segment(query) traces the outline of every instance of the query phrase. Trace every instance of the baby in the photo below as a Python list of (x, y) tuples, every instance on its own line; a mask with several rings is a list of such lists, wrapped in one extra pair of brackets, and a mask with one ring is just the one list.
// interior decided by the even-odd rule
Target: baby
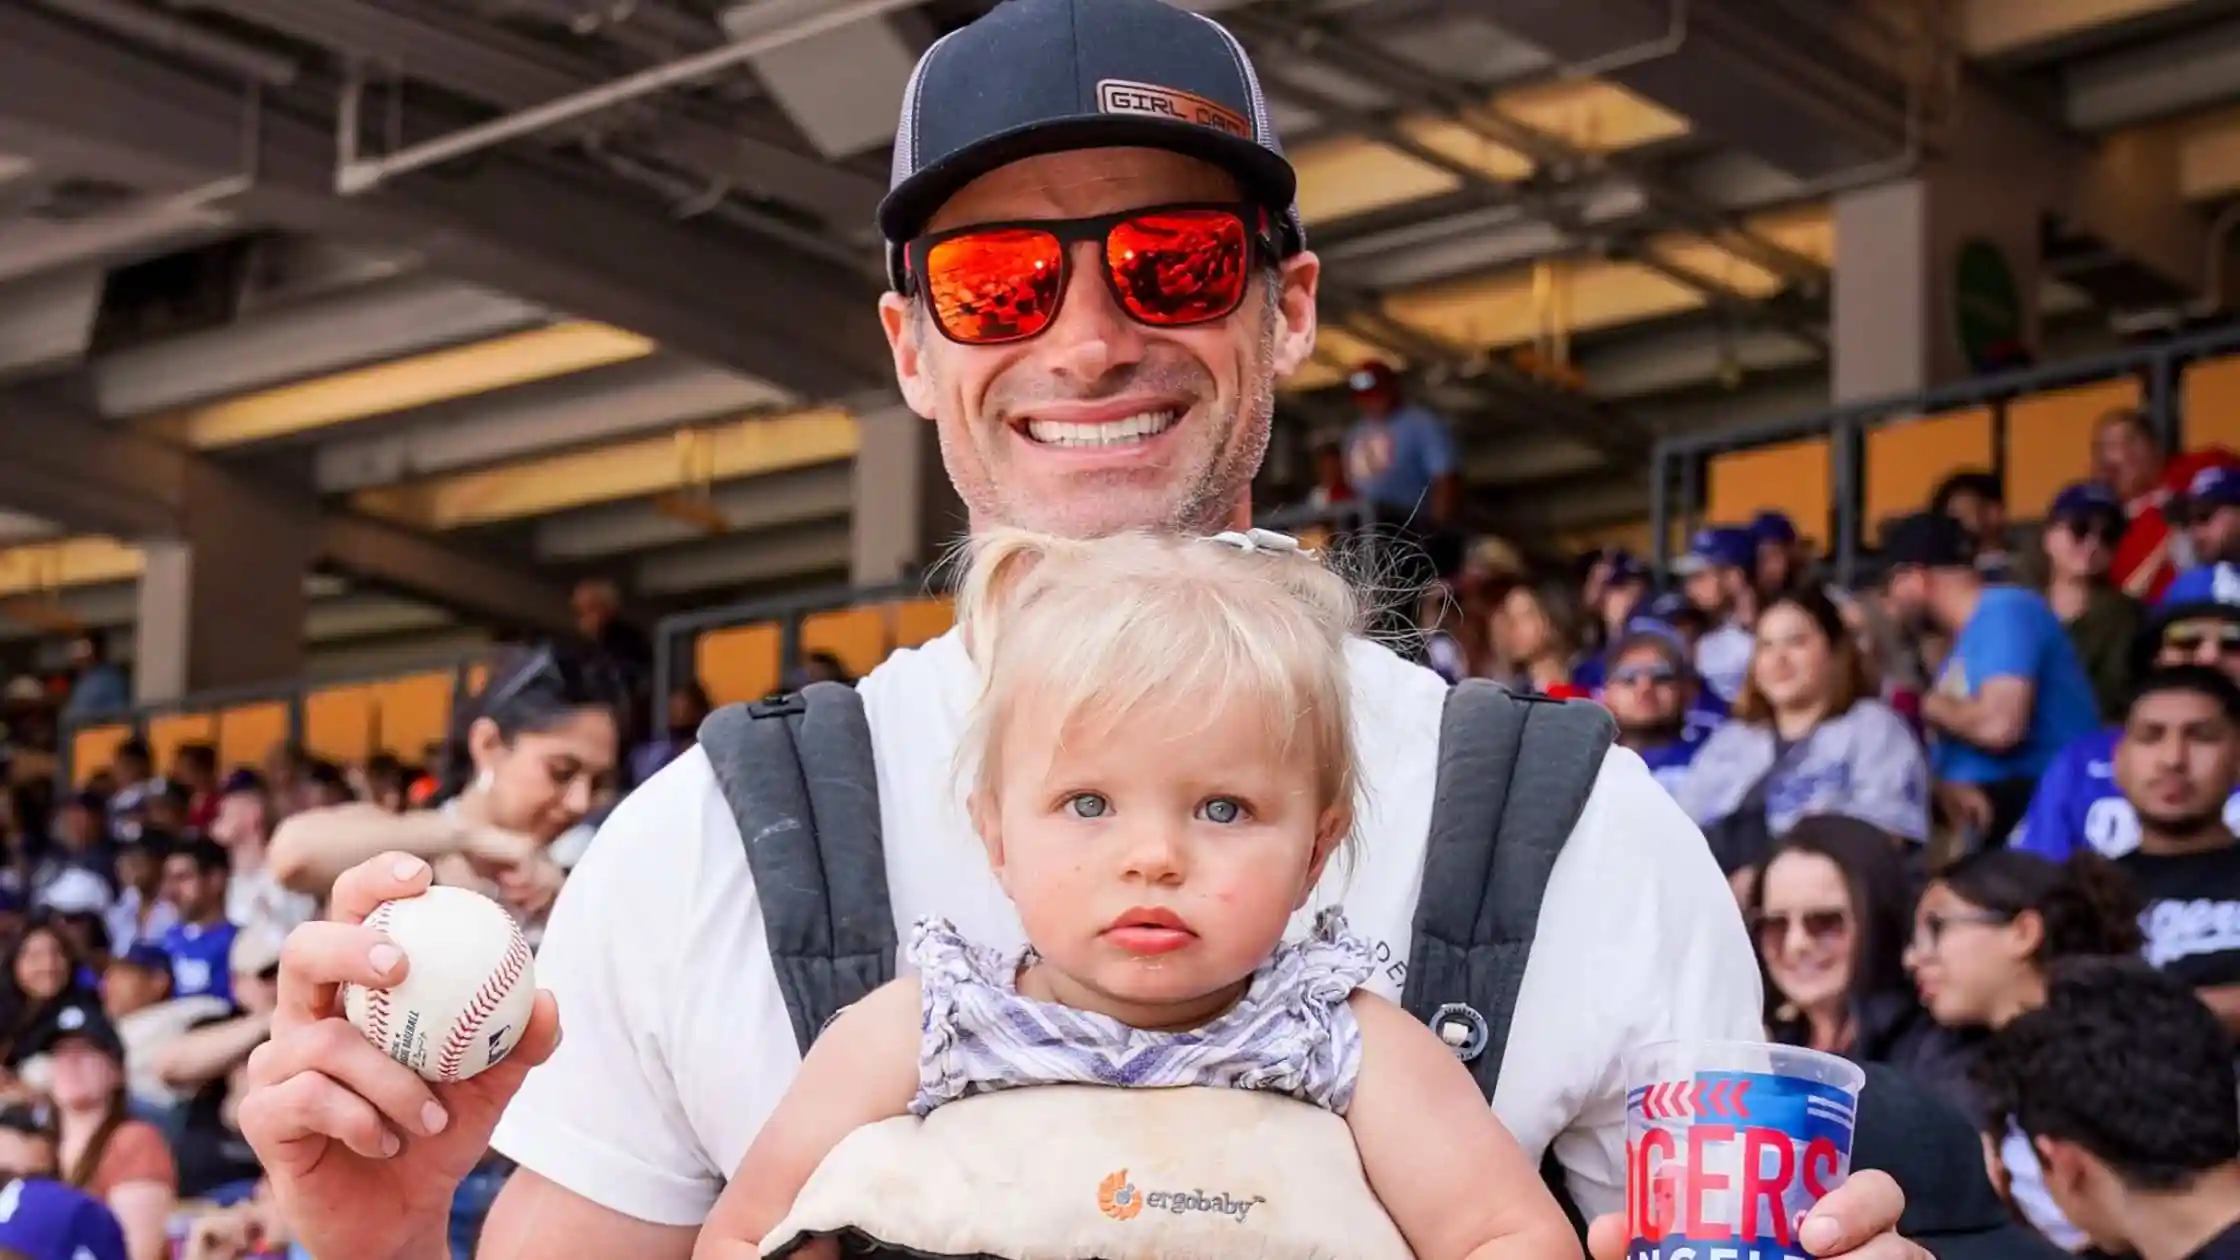
[(981, 538), (958, 599), (959, 625), (984, 681), (960, 755), (972, 819), (1031, 944), (1022, 955), (980, 947), (937, 919), (916, 924), (909, 954), (919, 973), (893, 981), (841, 1014), (818, 1040), (705, 1223), (696, 1258), (750, 1260), (828, 1153), (856, 1128), (996, 1090), (1054, 1084), (1148, 1087), (1213, 1086), (1281, 1093), (1340, 1115), (1349, 1126), (1369, 1185), (1416, 1256), (1429, 1260), (1533, 1260), (1579, 1256), (1577, 1236), (1454, 1052), (1400, 1007), (1362, 989), (1375, 958), (1331, 909), (1304, 940), (1283, 939), (1351, 830), (1357, 779), (1346, 658), (1361, 612), (1347, 582), (1289, 539), (1259, 531), (1200, 539), (1133, 534), (1082, 542), (1004, 529)]

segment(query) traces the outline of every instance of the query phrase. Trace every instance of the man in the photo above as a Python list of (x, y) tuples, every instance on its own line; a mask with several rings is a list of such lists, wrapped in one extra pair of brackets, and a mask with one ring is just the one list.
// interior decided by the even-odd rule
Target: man
[(2025, 813), (2039, 775), (2067, 744), (2095, 728), (2099, 720), (2091, 686), (2058, 619), (2037, 593), (2006, 586), (1989, 586), (1975, 566), (1974, 539), (1950, 516), (1927, 511), (1892, 522), (1883, 548), (1890, 567), (1886, 583), (1891, 606), (1910, 621), (1931, 625), (1953, 636), (1951, 649), (1922, 708), (1922, 720), (1937, 736), (1930, 749), (1939, 800), (1949, 818), (1987, 843), (2001, 843)]
[(1714, 527), (1697, 531), (1687, 552), (1672, 562), (1672, 572), (1683, 579), (1684, 595), (1708, 626), (1696, 643), (1694, 662), (1698, 676), (1721, 701), (1730, 704), (1739, 696), (1755, 645), (1753, 630), (1758, 603), (1754, 579), (1759, 543), (1749, 529)]
[(127, 1085), (135, 1102), (148, 1109), (165, 1110), (183, 1102), (187, 1094), (164, 1080), (160, 1065), (165, 1049), (200, 1021), (229, 1013), (228, 1001), (212, 994), (173, 998), (172, 958), (158, 945), (140, 941), (117, 955), (101, 975), (102, 1004), (126, 1049)]
[(2092, 483), (2076, 483), (2058, 492), (2047, 512), (2042, 542), (2049, 566), (2044, 595), (2064, 627), (2092, 682), (2101, 715), (2111, 720), (2127, 702), (2135, 675), (2136, 642), (2142, 619), (2140, 604), (2116, 588), (2107, 576), (2113, 549), (2123, 529), (2122, 507), (2109, 490)]
[(1980, 470), (1964, 470), (1949, 475), (1933, 492), (1930, 510), (1958, 522), (1974, 543), (1976, 568), (1991, 582), (2013, 581), (2013, 558), (2009, 551), (2008, 524), (2003, 485), (1996, 474)]
[[(1268, 442), (1274, 380), (1312, 352), (1318, 270), (1291, 209), (1295, 177), (1273, 142), (1244, 51), (1218, 24), (1152, 0), (1013, 0), (933, 46), (912, 78), (894, 186), (880, 213), (895, 289), (879, 306), (904, 399), (937, 427), (946, 468), (975, 521), (1088, 537), (1136, 527), (1207, 534), (1249, 521), (1248, 488)], [(426, 887), (426, 865), (394, 853), (352, 869), (334, 887), (335, 922), (305, 925), (289, 941), (274, 1039), (253, 1058), (241, 1119), (309, 1251), (326, 1260), (436, 1256), (452, 1188), (478, 1160), (503, 1108), (496, 1148), (521, 1165), (487, 1219), (481, 1253), (497, 1260), (570, 1254), (683, 1259), (709, 1206), (797, 1070), (798, 1058), (741, 837), (704, 750), (691, 750), (621, 804), (568, 883), (538, 955), (543, 994), (520, 1050), (471, 1082), (434, 1091), (335, 1019), (328, 983), (394, 984), (404, 960), (359, 920), (376, 904)], [(1530, 1154), (1552, 1149), (1588, 1212), (1615, 1212), (1624, 1201), (1623, 1054), (1658, 1038), (1761, 1036), (1762, 983), (1729, 893), (1693, 831), (1635, 757), (1615, 750), (1553, 871), (1500, 1076), (1499, 1112)], [(898, 923), (938, 912), (994, 948), (1024, 939), (959, 801), (953, 757), (979, 676), (955, 633), (892, 656), (859, 684), (875, 753), (888, 882)], [(1424, 856), (1446, 686), (1431, 672), (1364, 644), (1352, 654), (1367, 808), (1347, 905), (1355, 927), (1397, 955), (1370, 983), (1398, 993)], [(1864, 1245), (1875, 1260), (1920, 1254), (1887, 1230), (1903, 1207), (1893, 1182), (1862, 1173), (1821, 1204), (1802, 1232), (1817, 1254)], [(1188, 256), (1113, 276), (1108, 237), (1140, 238), (1187, 237)], [(1603, 1221), (1594, 1236), (1601, 1260), (1623, 1254), (1623, 1221)], [(1047, 248), (971, 249), (973, 232), (1000, 223), (1009, 243)], [(1175, 205), (1201, 207), (1180, 223), (1131, 217)], [(1168, 274), (1188, 280), (1188, 294), (1157, 289)]]
[(2146, 961), (2188, 983), (2229, 1028), (2240, 1034), (2240, 843), (2223, 820), (2224, 807), (2240, 784), (2240, 686), (2221, 672), (2199, 666), (2184, 666), (2151, 674), (2131, 706), (2116, 753), (2116, 777), (2138, 818), (2139, 840), (2135, 849), (2117, 860), (2146, 904), (2141, 919)]
[[(2115, 779), (2115, 750), (2122, 730), (2119, 722), (2090, 733), (2065, 748), (2044, 773), (2023, 821), (2009, 839), (2011, 845), (2059, 862), (2086, 846), (2109, 858), (2119, 858), (2138, 848), (2139, 820)], [(2198, 570), (2173, 583), (2149, 630), (2157, 669), (2191, 664), (2216, 669), (2240, 683), (2240, 573), (2228, 573), (2224, 583), (2214, 581), (2218, 570)], [(2224, 808), (2227, 821), (2240, 826), (2240, 791), (2236, 791)]]
[(106, 636), (95, 630), (80, 636), (71, 643), (69, 651), (70, 663), (74, 676), (69, 695), (60, 715), (64, 721), (86, 721), (100, 716), (129, 710), (132, 702), (130, 685), (122, 671), (110, 663)]
[(1695, 703), (1698, 688), (1685, 643), (1676, 632), (1650, 618), (1636, 617), (1613, 649), (1601, 699), (1617, 720), (1620, 745), (1638, 753), (1659, 783), (1670, 790), (1685, 776), (1695, 756), (1718, 723), (1716, 718), (1700, 718)]
[(1750, 525), (1749, 531), (1756, 543), (1755, 585), (1762, 605), (1797, 584), (1812, 580), (1814, 559), (1809, 545), (1802, 540), (1793, 521), (1783, 512), (1768, 510), (1759, 514)]
[(222, 846), (228, 857), (229, 873), (226, 888), (225, 917), (239, 926), (269, 925), (283, 933), (313, 916), (316, 907), (314, 899), (287, 889), (269, 862), (269, 847), (276, 820), (268, 785), (255, 771), (241, 769), (228, 776), (218, 794), (216, 810), (209, 827), (209, 838)]
[(2094, 436), (2094, 480), (2109, 486), (2124, 505), (2128, 524), (2112, 562), (2111, 577), (2121, 589), (2140, 600), (2158, 600), (2176, 574), (2196, 563), (2188, 540), (2174, 531), (2167, 510), (2172, 495), (2183, 492), (2205, 468), (2235, 466), (2233, 455), (2218, 449), (2167, 456), (2146, 415), (2135, 410), (2119, 410), (2103, 418)]
[(173, 995), (182, 998), (210, 995), (232, 1003), (233, 997), (227, 963), (237, 929), (226, 913), (230, 861), (224, 848), (213, 840), (199, 839), (183, 844), (166, 856), (163, 868), (163, 897), (179, 909), (179, 921), (166, 931), (160, 943), (173, 962)]
[(2173, 499), (2168, 510), (2174, 520), (2183, 523), (2194, 566), (2240, 563), (2240, 469), (2224, 466), (2210, 466), (2195, 473), (2182, 495)]
[(2227, 1033), (2183, 986), (2129, 959), (2079, 958), (2056, 965), (2044, 1005), (2013, 1020), (1989, 1042), (1980, 1070), (1994, 1130), (2014, 1126), (2031, 1138), (2048, 1190), (2066, 1218), (2078, 1226), (2104, 1255), (2133, 1255), (2142, 1260), (2233, 1260), (2240, 1255), (2240, 1118), (2236, 1118), (2233, 1052)]
[(1382, 362), (1361, 363), (1347, 381), (1360, 416), (1343, 437), (1347, 477), (1356, 499), (1369, 513), (1368, 531), (1391, 544), (1380, 577), (1396, 596), (1381, 609), (1379, 636), (1393, 642), (1417, 629), (1417, 597), (1461, 568), (1461, 541), (1455, 525), (1460, 499), (1459, 459), (1446, 422), (1422, 406), (1406, 401), (1397, 372)]

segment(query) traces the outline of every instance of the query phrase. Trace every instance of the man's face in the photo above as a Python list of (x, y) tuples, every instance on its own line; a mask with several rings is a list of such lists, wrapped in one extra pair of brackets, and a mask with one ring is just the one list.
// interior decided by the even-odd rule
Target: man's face
[(2127, 421), (2103, 424), (2094, 438), (2095, 479), (2106, 483), (2126, 500), (2150, 490), (2160, 471), (2160, 463), (2152, 444), (2137, 426)]
[[(949, 340), (902, 296), (889, 293), (880, 306), (901, 389), (912, 410), (936, 423), (946, 469), (977, 524), (1007, 524), (1084, 538), (1142, 526), (1206, 532), (1230, 526), (1247, 510), (1245, 495), (1267, 449), (1275, 378), (1292, 371), (1313, 348), (1318, 261), (1309, 253), (1286, 260), (1276, 293), (1256, 281), (1238, 309), (1222, 321), (1182, 328), (1155, 328), (1135, 321), (1118, 306), (1107, 283), (1099, 245), (1075, 244), (1066, 289), (1056, 318), (1038, 336), (994, 346), (965, 346)], [(1165, 204), (1239, 201), (1235, 180), (1209, 164), (1154, 149), (1104, 149), (1031, 158), (1000, 168), (966, 186), (933, 217), (928, 233), (997, 222), (1076, 219)], [(1149, 436), (1094, 443), (1094, 429), (1149, 414), (1169, 423)]]
[(2240, 773), (2240, 735), (2212, 698), (2192, 691), (2172, 690), (2146, 695), (2132, 706), (2115, 753), (2116, 781), (2144, 824), (2166, 832), (2191, 832), (2218, 819)]
[(2043, 544), (2055, 576), (2076, 578), (2105, 576), (2109, 570), (2113, 553), (2112, 540), (2116, 533), (2116, 523), (2094, 513), (2049, 521), (2043, 535)]
[(1612, 662), (1605, 685), (1604, 700), (1623, 731), (1631, 735), (1678, 727), (1688, 698), (1686, 679), (1668, 653), (1647, 643), (1629, 649)]
[(163, 868), (162, 896), (178, 908), (182, 916), (190, 920), (202, 919), (213, 908), (217, 897), (222, 895), (224, 875), (204, 876), (194, 858), (184, 854), (176, 854), (167, 858)]
[(1689, 573), (1683, 580), (1683, 593), (1691, 605), (1708, 616), (1715, 618), (1724, 613), (1727, 600), (1726, 586), (1721, 571), (1713, 567)]
[(2240, 623), (2220, 617), (2203, 617), (2174, 622), (2164, 627), (2157, 651), (2156, 665), (2166, 667), (2193, 664), (2219, 669), (2240, 683)]
[(2240, 507), (2216, 506), (2193, 510), (2190, 514), (2187, 532), (2197, 563), (2210, 564), (2240, 558)]

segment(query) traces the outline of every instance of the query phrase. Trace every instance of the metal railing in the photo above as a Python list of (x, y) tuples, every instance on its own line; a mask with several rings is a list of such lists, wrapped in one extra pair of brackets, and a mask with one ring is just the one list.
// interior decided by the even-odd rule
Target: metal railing
[(2140, 407), (2168, 449), (2179, 449), (2182, 372), (2188, 363), (2240, 351), (2240, 326), (2230, 326), (2125, 351), (1977, 377), (1923, 391), (1888, 396), (1706, 434), (1662, 438), (1654, 448), (1651, 490), (1651, 535), (1657, 570), (1664, 572), (1669, 562), (1674, 524), (1684, 522), (1691, 529), (1703, 523), (1705, 467), (1712, 456), (1820, 436), (1829, 436), (1833, 555), (1838, 582), (1849, 585), (1858, 578), (1866, 497), (1863, 472), (1865, 434), (1883, 425), (1981, 405), (1994, 408), (1994, 457), (2004, 452), (2005, 405), (2043, 392), (2127, 378), (2140, 380)]

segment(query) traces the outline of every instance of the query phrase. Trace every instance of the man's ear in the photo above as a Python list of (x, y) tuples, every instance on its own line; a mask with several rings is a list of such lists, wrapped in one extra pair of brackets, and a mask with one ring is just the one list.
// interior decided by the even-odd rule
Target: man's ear
[(928, 332), (926, 319), (918, 313), (913, 302), (900, 294), (890, 291), (880, 296), (879, 317), (890, 347), (898, 387), (907, 406), (922, 418), (932, 420), (936, 416), (935, 393), (923, 342)]
[(1276, 337), (1272, 366), (1278, 379), (1288, 377), (1307, 361), (1314, 349), (1317, 326), (1316, 302), (1319, 279), (1319, 258), (1311, 251), (1304, 251), (1282, 262), (1279, 281), (1272, 299), (1276, 305)]
[(2031, 1141), (2040, 1163), (2044, 1182), (2049, 1189), (2070, 1195), (2081, 1194), (2090, 1180), (2092, 1169), (2092, 1157), (2076, 1144), (2065, 1140), (2036, 1136)]
[(1295, 909), (1304, 907), (1321, 881), (1329, 861), (1352, 830), (1353, 822), (1352, 810), (1349, 804), (1326, 808), (1318, 820), (1313, 854), (1295, 904)]

